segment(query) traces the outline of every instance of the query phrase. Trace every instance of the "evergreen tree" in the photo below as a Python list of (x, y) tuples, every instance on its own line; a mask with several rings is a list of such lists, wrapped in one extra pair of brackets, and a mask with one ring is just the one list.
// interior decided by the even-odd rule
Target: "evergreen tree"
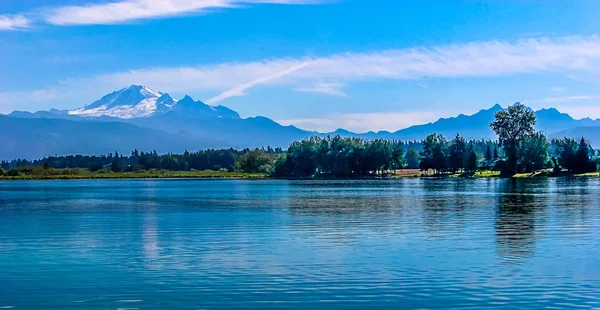
[(568, 138), (556, 139), (552, 141), (552, 152), (556, 159), (559, 166), (570, 171), (573, 171), (577, 169), (577, 161), (576, 154), (578, 150), (579, 145), (575, 139)]
[(476, 171), (478, 167), (478, 160), (476, 152), (472, 149), (468, 152), (467, 162), (465, 166), (466, 170), (467, 170), (472, 173)]
[(449, 151), (449, 157), (450, 167), (453, 173), (455, 173), (464, 167), (465, 159), (467, 155), (467, 143), (465, 139), (458, 134), (452, 139)]
[(416, 148), (412, 147), (410, 148), (409, 148), (405, 155), (406, 159), (406, 167), (409, 169), (418, 169), (420, 160), (419, 157), (420, 156), (419, 152)]
[(578, 149), (575, 155), (575, 165), (573, 171), (577, 173), (584, 173), (594, 171), (596, 167), (590, 159), (590, 147), (586, 140), (582, 137), (579, 144)]
[(405, 165), (404, 150), (404, 145), (402, 142), (398, 141), (392, 141), (391, 146), (392, 150), (391, 157), (391, 162), (390, 169), (395, 170), (399, 169), (403, 169)]
[(486, 148), (485, 159), (486, 161), (490, 161), (493, 159), (492, 155), (493, 157), (490, 145), (488, 144)]
[(119, 172), (123, 171), (123, 167), (122, 160), (118, 153), (116, 151), (111, 164), (111, 170), (114, 172)]

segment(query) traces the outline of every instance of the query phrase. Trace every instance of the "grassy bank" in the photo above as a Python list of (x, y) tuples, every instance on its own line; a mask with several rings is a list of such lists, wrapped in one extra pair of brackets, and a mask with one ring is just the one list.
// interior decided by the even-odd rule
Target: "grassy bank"
[[(478, 171), (473, 174), (435, 174), (430, 171), (424, 173), (417, 169), (413, 169), (409, 170), (400, 171), (393, 175), (392, 178), (418, 177), (427, 178), (465, 178), (463, 177), (472, 178), (501, 178), (501, 171), (484, 170)], [(600, 177), (600, 172), (594, 172), (582, 174), (573, 174), (567, 171), (564, 171), (558, 175), (554, 175), (552, 169), (542, 169), (534, 172), (526, 173), (518, 173), (512, 176), (512, 178), (517, 178), (521, 179), (525, 178), (548, 177)]]
[(209, 170), (201, 171), (171, 171), (161, 170), (137, 172), (92, 172), (82, 169), (54, 169), (47, 173), (25, 174), (21, 173), (17, 175), (0, 175), (0, 180), (47, 180), (90, 179), (146, 179), (169, 178), (219, 178), (242, 179), (264, 179), (268, 177), (264, 174), (236, 172), (216, 171)]
[[(0, 180), (52, 180), (105, 179), (150, 179), (173, 178), (202, 178), (207, 179), (211, 178), (216, 179), (220, 178), (225, 179), (269, 179), (269, 175), (258, 173), (251, 173), (208, 170), (200, 171), (177, 171), (155, 170), (136, 172), (112, 172), (108, 171), (96, 172), (92, 172), (85, 169), (54, 169), (50, 168), (45, 170), (40, 168), (11, 175), (0, 175)], [(425, 173), (417, 169), (406, 169), (404, 170), (397, 170), (395, 174), (384, 177), (365, 177), (361, 179), (371, 179), (426, 178), (496, 178), (501, 177), (500, 172), (488, 170), (478, 171), (473, 174), (446, 174), (436, 175), (431, 172)], [(550, 170), (542, 170), (532, 173), (519, 173), (512, 177), (516, 178), (553, 177)], [(578, 174), (573, 175), (569, 174), (565, 174), (560, 176), (589, 177), (600, 177), (599, 171), (594, 173)], [(310, 179), (342, 179), (337, 177), (315, 177)]]

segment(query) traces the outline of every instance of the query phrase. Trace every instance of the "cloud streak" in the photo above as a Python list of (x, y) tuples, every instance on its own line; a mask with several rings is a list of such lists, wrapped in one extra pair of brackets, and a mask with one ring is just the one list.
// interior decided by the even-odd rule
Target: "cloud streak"
[(17, 30), (26, 28), (30, 27), (30, 20), (26, 17), (22, 15), (0, 15), (0, 31), (5, 30)]
[(136, 20), (162, 18), (194, 13), (197, 14), (221, 9), (238, 7), (247, 5), (264, 4), (285, 4), (289, 5), (312, 4), (318, 4), (322, 2), (318, 0), (124, 0), (115, 2), (61, 7), (49, 10), (45, 14), (44, 19), (51, 24), (65, 26), (74, 25), (115, 24), (124, 23)]
[(295, 89), (295, 91), (302, 92), (309, 92), (326, 94), (330, 95), (343, 97), (347, 97), (348, 95), (339, 89), (344, 85), (337, 83), (318, 83), (311, 87), (299, 87)]
[(553, 97), (545, 98), (544, 101), (549, 103), (566, 102), (571, 102), (575, 101), (588, 100), (600, 98), (599, 96), (595, 95), (577, 95), (573, 96), (555, 97)]
[(285, 87), (301, 91), (319, 92), (338, 95), (344, 94), (337, 87), (351, 83), (383, 79), (392, 80), (415, 80), (430, 78), (491, 77), (521, 74), (591, 72), (600, 71), (600, 40), (597, 36), (581, 37), (526, 39), (512, 43), (508, 42), (492, 41), (433, 47), (378, 51), (366, 53), (343, 53), (322, 57), (284, 58), (243, 63), (227, 63), (194, 67), (156, 68), (139, 69), (94, 77), (88, 82), (95, 85), (102, 84), (111, 88), (117, 88), (129, 84), (144, 84), (162, 90), (185, 92), (203, 90), (227, 92), (212, 99), (213, 103), (230, 97), (243, 95), (249, 89), (260, 86), (272, 86)]
[(290, 74), (307, 66), (311, 63), (307, 61), (299, 64), (295, 65), (288, 69), (263, 77), (236, 86), (223, 92), (217, 96), (206, 100), (206, 103), (213, 104), (219, 102), (223, 100), (231, 97), (235, 97), (244, 96), (246, 90), (254, 87), (258, 85), (265, 84), (269, 82), (273, 81)]

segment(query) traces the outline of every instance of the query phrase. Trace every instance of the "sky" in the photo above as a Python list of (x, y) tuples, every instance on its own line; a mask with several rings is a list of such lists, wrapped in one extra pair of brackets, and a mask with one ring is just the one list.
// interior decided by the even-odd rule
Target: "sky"
[(115, 90), (137, 83), (180, 99), (186, 94), (212, 105), (224, 105), (239, 112), (243, 117), (266, 116), (284, 124), (311, 130), (327, 131), (343, 128), (359, 132), (374, 130), (395, 130), (460, 114), (471, 114), (499, 103), (504, 106), (521, 102), (535, 109), (554, 107), (577, 118), (600, 118), (600, 1), (467, 0), (463, 1), (324, 0), (2, 0), (0, 7), (0, 112), (80, 108)]

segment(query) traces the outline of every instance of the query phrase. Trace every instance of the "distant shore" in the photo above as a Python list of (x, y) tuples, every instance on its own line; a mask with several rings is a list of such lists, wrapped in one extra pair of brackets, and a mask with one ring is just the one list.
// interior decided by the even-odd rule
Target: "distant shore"
[[(266, 174), (207, 170), (201, 171), (172, 171), (160, 170), (136, 172), (92, 172), (82, 169), (54, 169), (52, 174), (41, 174), (0, 175), (0, 180), (57, 180), (126, 179), (250, 179), (254, 180), (277, 179)], [(428, 179), (451, 178), (501, 178), (500, 172), (487, 170), (477, 172), (473, 174), (438, 174), (424, 173), (417, 169), (406, 169), (384, 176), (369, 176), (360, 178), (352, 177), (347, 178), (334, 176), (319, 176), (311, 178), (281, 178), (279, 179), (300, 180), (364, 180), (418, 178)], [(519, 173), (511, 177), (520, 179), (544, 177), (600, 177), (600, 172), (581, 174), (572, 174), (566, 173), (559, 175), (553, 175), (547, 170), (543, 170), (530, 173)]]
[(265, 174), (236, 172), (218, 171), (207, 170), (201, 171), (166, 171), (162, 170), (137, 172), (92, 172), (80, 169), (59, 169), (58, 173), (46, 174), (25, 174), (13, 176), (8, 175), (0, 176), (0, 180), (75, 180), (98, 179), (170, 179), (174, 178), (189, 179), (195, 178), (202, 179), (264, 179), (268, 178)]

